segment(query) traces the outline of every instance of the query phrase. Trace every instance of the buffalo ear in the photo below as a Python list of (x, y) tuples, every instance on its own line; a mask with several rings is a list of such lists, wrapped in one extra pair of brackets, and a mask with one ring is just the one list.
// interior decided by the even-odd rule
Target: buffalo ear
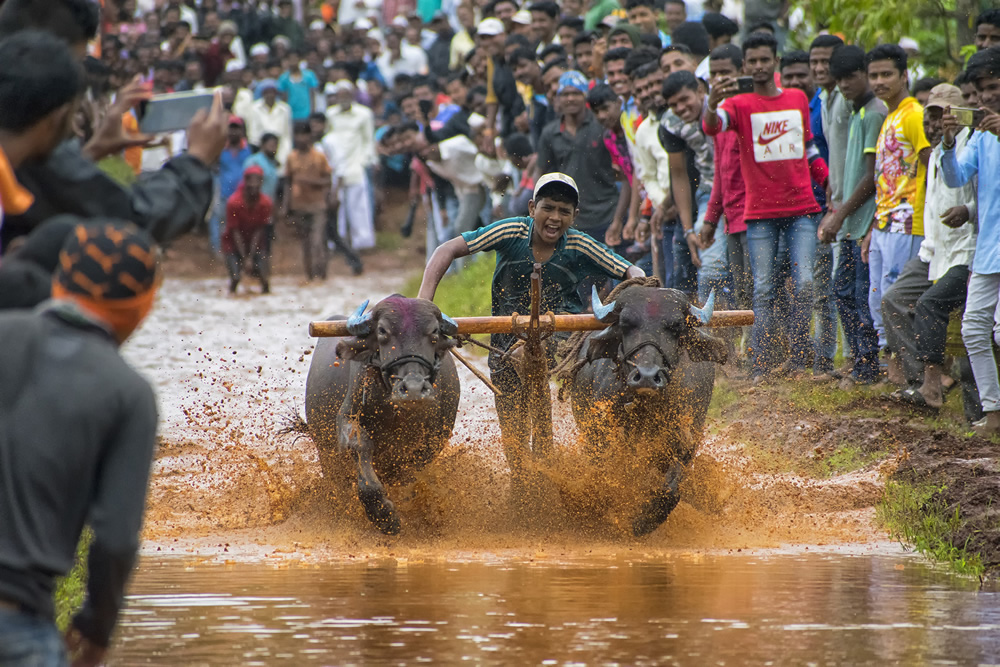
[(728, 358), (728, 350), (725, 342), (721, 339), (706, 333), (696, 328), (689, 328), (682, 338), (682, 346), (686, 349), (691, 360), (695, 362), (712, 362), (721, 364), (726, 362)]
[(590, 336), (588, 340), (587, 356), (587, 360), (591, 362), (604, 358), (611, 359), (616, 359), (622, 343), (620, 328), (616, 325), (612, 325)]
[(345, 338), (338, 342), (336, 349), (337, 357), (342, 360), (347, 361), (355, 360), (359, 361), (363, 361), (367, 359), (366, 355), (371, 356), (371, 350), (369, 350), (367, 337), (356, 337), (352, 338)]

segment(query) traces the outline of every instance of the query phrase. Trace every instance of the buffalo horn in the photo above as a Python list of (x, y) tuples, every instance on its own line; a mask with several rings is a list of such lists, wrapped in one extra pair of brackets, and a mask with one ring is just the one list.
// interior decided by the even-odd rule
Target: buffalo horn
[(601, 302), (596, 285), (592, 285), (592, 308), (595, 318), (602, 323), (609, 323), (615, 308), (616, 302), (613, 301), (609, 304), (605, 305)]
[(451, 336), (455, 336), (458, 332), (458, 323), (453, 319), (442, 312), (441, 315), (441, 331), (444, 335)]
[(699, 308), (693, 305), (690, 306), (690, 312), (698, 319), (701, 324), (707, 324), (711, 319), (714, 311), (715, 293), (714, 289), (713, 289), (705, 304), (704, 308)]
[(371, 333), (372, 313), (364, 314), (369, 304), (369, 300), (365, 300), (354, 313), (349, 318), (347, 322), (347, 328), (349, 333), (354, 336), (366, 336)]

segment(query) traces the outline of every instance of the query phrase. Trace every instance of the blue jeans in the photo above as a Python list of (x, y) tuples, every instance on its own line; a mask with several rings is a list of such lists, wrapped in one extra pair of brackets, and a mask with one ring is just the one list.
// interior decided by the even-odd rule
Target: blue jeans
[(661, 261), (664, 274), (661, 278), (663, 286), (669, 288), (675, 287), (674, 282), (675, 278), (674, 261), (674, 239), (675, 229), (677, 226), (675, 222), (663, 225), (661, 243)]
[(861, 261), (861, 242), (857, 240), (846, 240), (840, 241), (840, 254), (834, 282), (834, 291), (843, 328), (854, 359), (854, 366), (852, 374), (858, 380), (869, 382), (876, 380), (879, 372), (878, 346), (878, 338), (869, 307), (870, 278), (869, 267)]
[(7, 667), (62, 667), (68, 664), (63, 641), (55, 624), (50, 620), (8, 609), (0, 608), (0, 665)]
[(673, 287), (687, 294), (695, 294), (697, 290), (697, 271), (692, 262), (690, 250), (685, 238), (682, 225), (678, 223), (674, 226), (673, 241)]
[(816, 253), (818, 214), (797, 217), (748, 221), (748, 239), (752, 269), (754, 276), (753, 305), (755, 320), (751, 334), (752, 376), (765, 375), (773, 370), (773, 337), (779, 329), (775, 314), (775, 300), (778, 290), (775, 274), (779, 242), (783, 239), (789, 250), (793, 291), (787, 324), (787, 330), (791, 346), (790, 367), (804, 369), (810, 358), (812, 343), (809, 337), (809, 325), (812, 309), (814, 259)]
[(819, 374), (833, 370), (833, 362), (837, 345), (837, 318), (836, 305), (833, 293), (833, 277), (834, 259), (833, 244), (818, 243), (814, 268), (814, 308), (818, 317), (815, 329), (815, 348), (814, 373)]

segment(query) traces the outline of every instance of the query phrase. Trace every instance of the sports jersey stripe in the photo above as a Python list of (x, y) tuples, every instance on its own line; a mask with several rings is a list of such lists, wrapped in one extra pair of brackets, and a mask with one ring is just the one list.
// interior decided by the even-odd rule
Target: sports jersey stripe
[(620, 270), (621, 273), (625, 271), (630, 267), (627, 263), (612, 256), (609, 251), (592, 239), (582, 235), (573, 235), (568, 241), (567, 246), (575, 249), (579, 249), (601, 265), (610, 270)]
[(479, 250), (485, 245), (498, 242), (521, 234), (524, 229), (523, 223), (515, 221), (498, 226), (487, 233), (480, 236), (468, 243), (469, 249), (474, 252)]
[(475, 252), (484, 251), (488, 244), (490, 248), (500, 242), (515, 238), (524, 238), (524, 235), (516, 231), (509, 231), (501, 234), (492, 233), (487, 237), (483, 237), (471, 243), (467, 244), (469, 248), (470, 252)]
[(582, 252), (609, 271), (619, 270), (623, 273), (629, 266), (620, 264), (617, 260), (609, 256), (607, 252), (594, 241), (590, 241), (582, 237), (577, 237), (570, 239), (567, 243), (567, 248)]

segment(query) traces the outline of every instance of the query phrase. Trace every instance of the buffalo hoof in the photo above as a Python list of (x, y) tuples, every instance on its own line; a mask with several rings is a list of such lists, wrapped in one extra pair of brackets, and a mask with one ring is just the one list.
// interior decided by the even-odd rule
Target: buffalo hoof
[(397, 535), (400, 530), (400, 522), (395, 512), (393, 503), (380, 492), (372, 490), (361, 490), (358, 495), (362, 505), (369, 519), (376, 528), (386, 535)]
[(641, 537), (650, 534), (660, 526), (679, 503), (679, 497), (676, 493), (654, 498), (647, 502), (638, 516), (633, 521), (632, 528), (634, 536)]

